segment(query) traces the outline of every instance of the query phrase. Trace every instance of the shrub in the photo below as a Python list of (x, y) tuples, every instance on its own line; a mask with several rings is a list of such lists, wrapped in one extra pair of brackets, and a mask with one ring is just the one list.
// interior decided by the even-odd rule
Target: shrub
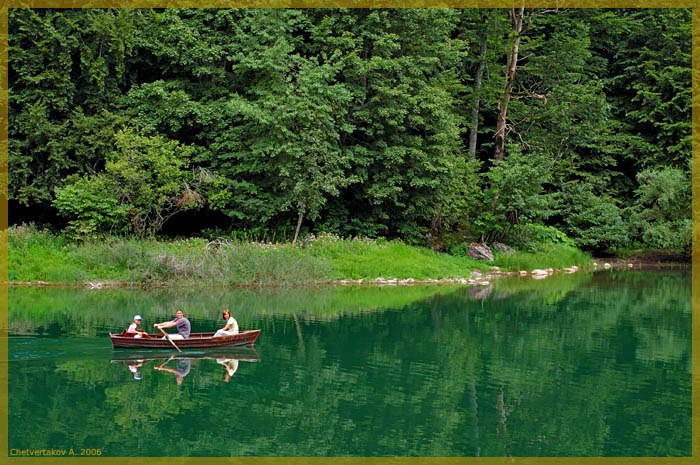
[(622, 220), (623, 212), (609, 196), (595, 194), (591, 185), (578, 182), (573, 182), (564, 186), (562, 194), (561, 214), (564, 218), (560, 228), (569, 236), (573, 238), (578, 247), (591, 250), (602, 250), (615, 246), (625, 245), (629, 243), (629, 234), (628, 225)]
[(641, 172), (636, 176), (640, 185), (636, 192), (637, 198), (634, 205), (630, 208), (631, 226), (632, 234), (646, 245), (651, 247), (679, 251), (690, 251), (692, 233), (691, 210), (692, 201), (690, 173), (676, 168), (667, 167), (660, 169), (648, 169)]
[(461, 242), (450, 245), (447, 250), (449, 254), (454, 256), (461, 257), (466, 257), (469, 247), (470, 242), (466, 241), (465, 242)]
[(125, 230), (128, 207), (121, 204), (114, 194), (115, 190), (112, 182), (103, 176), (98, 175), (91, 178), (85, 177), (79, 177), (69, 178), (68, 184), (56, 189), (54, 204), (62, 216), (72, 218), (68, 223), (66, 233), (74, 237), (93, 237), (102, 232), (120, 232)]
[(485, 241), (502, 240), (509, 234), (513, 225), (537, 221), (548, 218), (553, 214), (555, 205), (555, 195), (546, 193), (543, 185), (551, 180), (552, 163), (551, 158), (542, 153), (533, 153), (523, 154), (520, 146), (514, 145), (508, 148), (509, 155), (503, 160), (495, 162), (493, 167), (485, 174), (485, 183), (490, 187), (484, 191), (481, 212), (473, 223), (474, 229), (481, 234)]
[(536, 252), (546, 245), (559, 244), (574, 247), (577, 245), (573, 239), (567, 236), (564, 232), (553, 226), (547, 226), (536, 223), (528, 223), (515, 225), (506, 239), (507, 243), (518, 249), (525, 250), (531, 252)]
[(202, 196), (190, 187), (216, 181), (216, 177), (205, 175), (196, 177), (188, 168), (193, 148), (159, 137), (145, 137), (129, 131), (120, 131), (115, 136), (116, 150), (110, 153), (103, 172), (90, 176), (72, 178), (65, 186), (57, 189), (54, 204), (60, 214), (70, 219), (69, 226), (71, 233), (78, 236), (93, 236), (99, 232), (115, 232), (132, 231), (142, 236), (151, 236), (159, 231), (167, 220), (180, 211), (200, 207), (204, 201)]

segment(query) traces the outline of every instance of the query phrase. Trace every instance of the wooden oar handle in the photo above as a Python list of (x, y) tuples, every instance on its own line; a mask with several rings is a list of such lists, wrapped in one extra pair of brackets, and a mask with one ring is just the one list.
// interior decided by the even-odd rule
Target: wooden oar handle
[(167, 333), (160, 327), (157, 328), (164, 334), (166, 340), (167, 339), (180, 353), (181, 351), (177, 345), (169, 338)]

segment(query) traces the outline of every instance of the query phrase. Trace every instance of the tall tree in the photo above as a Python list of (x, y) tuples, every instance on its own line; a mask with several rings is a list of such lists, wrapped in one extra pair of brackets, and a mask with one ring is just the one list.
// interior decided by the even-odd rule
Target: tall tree
[(103, 167), (106, 154), (112, 148), (114, 133), (124, 120), (116, 108), (121, 94), (129, 81), (132, 57), (136, 46), (135, 32), (142, 18), (139, 10), (90, 10), (12, 9), (8, 12), (9, 28), (8, 58), (9, 66), (9, 144), (10, 198), (26, 205), (51, 201), (53, 187), (62, 184), (66, 175), (93, 172)]
[(317, 12), (315, 37), (320, 38), (315, 47), (329, 53), (339, 47), (347, 53), (342, 78), (354, 98), (347, 120), (355, 129), (342, 139), (342, 145), (353, 161), (353, 172), (361, 180), (342, 191), (343, 205), (332, 204), (328, 224), (344, 233), (379, 234), (396, 234), (416, 237), (431, 226), (444, 200), (441, 196), (446, 186), (453, 186), (454, 173), (464, 173), (465, 154), (461, 139), (463, 119), (459, 114), (456, 96), (464, 90), (456, 70), (462, 66), (467, 44), (462, 40), (453, 38), (459, 15), (455, 10), (358, 10), (347, 16)]
[(508, 105), (511, 100), (516, 77), (520, 45), (522, 37), (527, 31), (532, 24), (534, 10), (522, 8), (514, 9), (509, 9), (509, 17), (511, 25), (511, 32), (509, 36), (510, 43), (508, 47), (506, 66), (505, 79), (502, 92), (497, 105), (497, 116), (495, 137), (494, 158), (497, 160), (502, 160), (504, 155), (505, 149), (507, 114)]
[(642, 9), (596, 10), (589, 12), (589, 23), (595, 32), (596, 39), (591, 48), (607, 68), (600, 73), (606, 85), (606, 90), (615, 118), (620, 121), (621, 142), (626, 146), (629, 159), (628, 166), (634, 171), (647, 167), (674, 166), (681, 169), (687, 169), (691, 151), (691, 53), (692, 25), (690, 9), (677, 8), (671, 9)]
[(500, 37), (503, 18), (499, 11), (495, 9), (469, 9), (462, 11), (462, 20), (458, 26), (460, 35), (469, 45), (469, 55), (465, 72), (467, 79), (472, 78), (471, 89), (471, 98), (468, 105), (469, 121), (469, 131), (468, 148), (471, 159), (476, 158), (478, 134), (483, 104), (487, 109), (495, 101), (496, 95), (501, 93), (496, 89), (500, 81), (496, 79), (489, 79), (488, 66), (494, 67), (498, 60), (497, 56), (500, 52), (502, 37)]

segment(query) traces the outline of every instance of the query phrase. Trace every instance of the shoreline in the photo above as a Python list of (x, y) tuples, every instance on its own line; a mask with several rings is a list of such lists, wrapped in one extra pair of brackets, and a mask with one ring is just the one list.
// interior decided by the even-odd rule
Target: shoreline
[(8, 286), (100, 288), (210, 288), (215, 287), (248, 289), (338, 285), (429, 285), (433, 284), (478, 285), (499, 276), (531, 276), (537, 280), (555, 273), (570, 273), (582, 269), (591, 270), (613, 268), (649, 269), (681, 266), (689, 257), (662, 250), (626, 250), (616, 256), (596, 257), (571, 245), (545, 243), (531, 251), (518, 251), (496, 254), (493, 260), (486, 261), (463, 255), (455, 255), (405, 243), (400, 240), (357, 238), (343, 238), (326, 233), (310, 238), (301, 246), (285, 243), (232, 242), (211, 247), (212, 242), (202, 238), (190, 238), (166, 241), (113, 237), (101, 241), (70, 243), (65, 237), (31, 227), (10, 229), (8, 256)]
[[(386, 278), (382, 277), (372, 278), (324, 280), (317, 280), (296, 284), (279, 284), (245, 283), (227, 286), (235, 289), (332, 286), (404, 286), (454, 284), (476, 286), (490, 285), (492, 279), (506, 276), (530, 277), (534, 279), (543, 279), (554, 274), (572, 274), (582, 270), (591, 271), (624, 270), (637, 271), (644, 271), (666, 269), (690, 269), (693, 264), (681, 262), (666, 262), (646, 260), (639, 258), (622, 259), (618, 258), (610, 258), (604, 259), (596, 258), (590, 266), (582, 267), (573, 266), (561, 269), (542, 269), (511, 271), (502, 271), (496, 267), (488, 271), (472, 270), (469, 277), (415, 279), (411, 278)], [(152, 289), (186, 287), (198, 287), (190, 283), (166, 282), (149, 283), (103, 280), (80, 282), (18, 281), (7, 281), (8, 287), (48, 287), (102, 289), (126, 288)]]

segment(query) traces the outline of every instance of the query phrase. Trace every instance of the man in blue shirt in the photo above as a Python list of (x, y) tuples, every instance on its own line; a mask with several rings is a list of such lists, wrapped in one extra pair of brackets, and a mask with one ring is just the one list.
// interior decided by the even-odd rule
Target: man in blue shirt
[(154, 324), (154, 327), (159, 329), (164, 328), (169, 328), (175, 326), (179, 334), (168, 334), (167, 337), (172, 340), (186, 339), (190, 336), (191, 326), (189, 320), (185, 317), (182, 309), (177, 309), (176, 314), (176, 318), (170, 321), (159, 323)]

